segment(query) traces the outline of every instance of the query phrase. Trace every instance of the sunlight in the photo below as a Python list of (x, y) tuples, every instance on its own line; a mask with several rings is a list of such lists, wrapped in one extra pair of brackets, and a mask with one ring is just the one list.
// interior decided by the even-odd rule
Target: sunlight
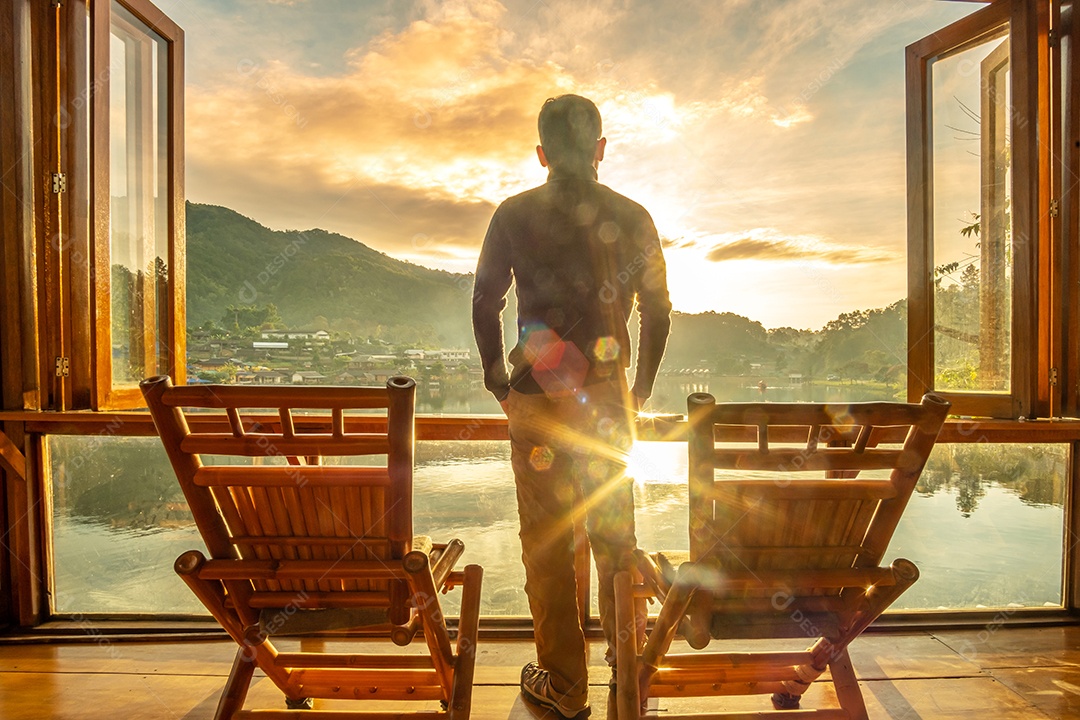
[[(627, 474), (634, 479), (637, 484), (647, 483), (652, 484), (686, 484), (686, 444), (678, 442), (636, 440), (633, 445), (626, 459), (627, 465)], [(651, 417), (650, 413), (641, 413), (642, 417)]]

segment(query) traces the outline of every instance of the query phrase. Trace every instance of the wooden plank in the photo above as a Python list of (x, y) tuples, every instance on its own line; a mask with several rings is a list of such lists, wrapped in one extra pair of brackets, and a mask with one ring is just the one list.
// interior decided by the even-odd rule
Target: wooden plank
[[(90, 95), (91, 111), (90, 146), (92, 159), (90, 185), (91, 217), (91, 265), (93, 274), (91, 278), (90, 336), (92, 357), (91, 370), (93, 375), (92, 406), (97, 410), (107, 406), (112, 386), (111, 297), (111, 248), (110, 225), (111, 214), (110, 161), (110, 108), (111, 82), (100, 82)], [(110, 61), (110, 3), (99, 2), (91, 5), (91, 69), (93, 78), (107, 78), (111, 76)]]
[(24, 482), (27, 480), (26, 467), (26, 459), (18, 448), (4, 432), (0, 431), (0, 466), (5, 472), (13, 474), (17, 479)]
[(1047, 225), (1042, 217), (1049, 207), (1040, 207), (1040, 191), (1043, 157), (1040, 140), (1048, 144), (1049, 138), (1045, 83), (1039, 74), (1044, 68), (1045, 51), (1039, 41), (1042, 2), (1012, 2), (1011, 31), (1011, 68), (1012, 88), (1011, 159), (1013, 170), (1011, 205), (1013, 248), (1013, 333), (1011, 343), (1013, 350), (1013, 391), (1018, 404), (1016, 415), (1036, 417), (1038, 409), (1038, 366), (1039, 328), (1038, 305), (1040, 258), (1039, 251)]
[(18, 409), (37, 406), (36, 394), (23, 392), (36, 386), (37, 369), (36, 300), (32, 284), (33, 277), (34, 219), (32, 211), (36, 189), (31, 174), (35, 151), (31, 126), (30, 66), (29, 59), (32, 39), (23, 32), (30, 9), (26, 3), (10, 3), (0, 13), (0, 76), (0, 96), (7, 100), (0, 105), (0, 167), (5, 171), (5, 187), (0, 197), (0, 284), (5, 290), (0, 296), (0, 407)]
[(169, 173), (168, 234), (168, 301), (167, 324), (170, 339), (167, 345), (168, 367), (164, 369), (178, 386), (186, 382), (187, 353), (186, 349), (187, 329), (186, 297), (187, 293), (186, 270), (186, 224), (185, 97), (185, 58), (186, 50), (183, 30), (160, 12), (155, 10), (147, 23), (168, 41), (168, 87), (169, 107), (167, 131)]
[(63, 276), (68, 278), (62, 299), (67, 309), (64, 329), (70, 362), (69, 407), (84, 409), (91, 407), (90, 318), (90, 240), (89, 135), (87, 129), (89, 118), (87, 79), (92, 71), (88, 66), (89, 32), (86, 7), (78, 2), (63, 5), (60, 13), (63, 43), (61, 56), (62, 104), (60, 128), (62, 147), (61, 158), (64, 171), (68, 177), (67, 190), (61, 196), (64, 225), (61, 235), (55, 240), (60, 247)]
[[(1080, 260), (1077, 256), (1080, 233), (1080, 53), (1070, 51), (1068, 55), (1069, 67), (1063, 72), (1067, 82), (1063, 89), (1062, 96), (1065, 124), (1062, 141), (1063, 156), (1062, 169), (1064, 185), (1061, 196), (1062, 233), (1056, 247), (1061, 254), (1060, 265), (1065, 268), (1063, 287), (1066, 302), (1061, 306), (1066, 312), (1060, 323), (1066, 335), (1059, 349), (1064, 356), (1064, 364), (1058, 367), (1063, 403), (1060, 415), (1076, 417), (1080, 412), (1080, 338), (1077, 333), (1080, 310)], [(1080, 23), (1072, 10), (1072, 18), (1068, 27), (1068, 45), (1071, 50), (1080, 47)]]

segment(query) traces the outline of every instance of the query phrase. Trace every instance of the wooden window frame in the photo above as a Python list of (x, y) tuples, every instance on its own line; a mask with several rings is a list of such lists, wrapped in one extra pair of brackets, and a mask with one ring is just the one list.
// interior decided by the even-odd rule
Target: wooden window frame
[[(92, 94), (90, 199), (94, 221), (93, 242), (91, 248), (91, 316), (90, 320), (91, 408), (98, 409), (141, 407), (144, 403), (137, 386), (114, 387), (112, 374), (111, 239), (109, 75), (112, 1), (92, 3), (91, 44)], [(178, 385), (186, 381), (186, 353), (184, 151), (184, 60), (183, 31), (148, 0), (116, 0), (162, 39), (167, 45), (166, 93), (168, 97), (166, 150), (168, 162), (167, 215), (168, 250), (167, 311), (166, 368), (162, 368)]]
[[(909, 46), (906, 55), (907, 86), (908, 236), (908, 399), (915, 402), (926, 392), (936, 392), (952, 402), (954, 414), (1003, 418), (1031, 418), (1049, 415), (1061, 403), (1050, 380), (1054, 339), (1050, 324), (1054, 306), (1050, 295), (1051, 277), (1050, 166), (1051, 158), (1049, 56), (1050, 3), (1045, 0), (999, 0)], [(930, 67), (933, 62), (976, 44), (1008, 23), (1011, 59), (1013, 177), (1012, 182), (1013, 269), (1010, 391), (1001, 393), (951, 391), (935, 388), (932, 125)]]

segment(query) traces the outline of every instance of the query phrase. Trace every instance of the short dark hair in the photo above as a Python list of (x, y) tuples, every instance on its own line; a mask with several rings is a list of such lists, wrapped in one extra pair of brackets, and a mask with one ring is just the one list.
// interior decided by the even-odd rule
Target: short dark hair
[(553, 165), (586, 163), (591, 165), (597, 142), (602, 136), (601, 116), (595, 104), (587, 98), (572, 94), (564, 94), (547, 100), (540, 111), (538, 118), (538, 127), (541, 145), (548, 162)]

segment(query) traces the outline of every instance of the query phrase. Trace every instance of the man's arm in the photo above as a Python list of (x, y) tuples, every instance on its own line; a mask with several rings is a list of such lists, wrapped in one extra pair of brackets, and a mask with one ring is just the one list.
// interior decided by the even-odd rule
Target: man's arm
[(666, 277), (666, 266), (657, 232), (651, 218), (647, 217), (640, 227), (637, 246), (644, 257), (644, 267), (637, 290), (637, 304), (640, 321), (637, 365), (634, 385), (630, 392), (642, 402), (651, 396), (656, 375), (666, 347), (670, 326), (671, 303), (669, 299)]
[(491, 220), (480, 255), (475, 276), (472, 317), (474, 334), (483, 368), (485, 386), (501, 403), (505, 401), (510, 387), (505, 358), (501, 314), (506, 305), (506, 295), (512, 280), (509, 239), (504, 230), (504, 222), (500, 207)]

